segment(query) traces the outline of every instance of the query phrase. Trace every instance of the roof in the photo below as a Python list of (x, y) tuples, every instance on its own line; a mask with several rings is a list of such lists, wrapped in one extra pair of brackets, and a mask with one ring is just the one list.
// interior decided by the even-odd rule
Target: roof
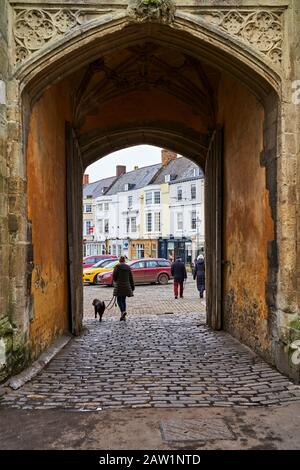
[(106, 194), (109, 195), (113, 195), (125, 191), (125, 185), (130, 184), (135, 185), (130, 189), (138, 189), (142, 188), (146, 186), (152, 182), (153, 178), (155, 178), (158, 172), (162, 167), (161, 163), (157, 164), (139, 168), (124, 174), (118, 178), (110, 189)]
[[(144, 167), (125, 173), (118, 178), (115, 176), (96, 181), (96, 182), (87, 184), (83, 186), (83, 198), (91, 197), (94, 199), (104, 194), (109, 195), (114, 195), (120, 192), (125, 192), (125, 184), (134, 185), (129, 189), (139, 189), (151, 184), (161, 184), (165, 182), (165, 175), (173, 175), (174, 179), (169, 182), (174, 183), (196, 179), (203, 178), (204, 176), (203, 172), (199, 166), (188, 159), (184, 157), (180, 157), (175, 160), (171, 160), (165, 168), (161, 163)], [(199, 176), (194, 175), (194, 169), (199, 169)], [(106, 193), (101, 192), (106, 187)]]
[[(202, 169), (196, 164), (190, 160), (184, 157), (180, 157), (170, 161), (167, 166), (162, 168), (162, 170), (152, 182), (154, 184), (160, 184), (165, 183), (165, 175), (173, 175), (174, 179), (171, 180), (170, 183), (174, 183), (182, 181), (203, 178), (204, 176)], [(200, 170), (198, 176), (195, 176), (194, 171), (196, 169)]]
[(111, 187), (111, 186), (117, 178), (115, 177), (117, 176), (112, 176), (114, 177), (111, 177), (96, 181), (96, 182), (83, 185), (83, 198), (86, 198), (90, 196), (93, 198), (99, 197), (103, 194), (102, 190), (105, 188), (107, 189)]

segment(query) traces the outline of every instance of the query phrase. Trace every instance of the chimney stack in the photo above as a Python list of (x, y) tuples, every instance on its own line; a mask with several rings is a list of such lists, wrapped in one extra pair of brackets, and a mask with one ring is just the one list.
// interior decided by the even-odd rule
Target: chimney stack
[(139, 167), (138, 166), (134, 166), (134, 170), (138, 170)]
[(164, 167), (167, 166), (170, 161), (178, 159), (177, 158), (177, 154), (174, 152), (169, 150), (163, 149), (162, 148), (161, 154), (161, 158), (162, 164)]
[(116, 177), (120, 177), (122, 175), (126, 173), (126, 166), (121, 165), (117, 165), (116, 168)]
[(83, 185), (89, 184), (89, 176), (88, 174), (84, 174), (83, 177)]

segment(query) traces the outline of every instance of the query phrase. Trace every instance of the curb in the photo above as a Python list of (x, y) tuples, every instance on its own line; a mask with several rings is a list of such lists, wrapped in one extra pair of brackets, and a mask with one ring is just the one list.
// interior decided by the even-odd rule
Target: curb
[(18, 389), (37, 375), (41, 370), (45, 368), (54, 357), (72, 340), (72, 336), (64, 335), (56, 340), (46, 351), (42, 353), (39, 357), (34, 363), (19, 374), (12, 377), (5, 382), (0, 388), (0, 396), (8, 392), (8, 387), (14, 390)]

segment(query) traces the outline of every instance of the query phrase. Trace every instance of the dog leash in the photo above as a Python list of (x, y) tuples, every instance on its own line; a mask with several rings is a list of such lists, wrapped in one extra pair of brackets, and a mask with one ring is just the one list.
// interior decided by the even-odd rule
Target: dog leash
[(107, 310), (112, 309), (115, 305), (116, 307), (116, 296), (113, 296), (106, 308)]

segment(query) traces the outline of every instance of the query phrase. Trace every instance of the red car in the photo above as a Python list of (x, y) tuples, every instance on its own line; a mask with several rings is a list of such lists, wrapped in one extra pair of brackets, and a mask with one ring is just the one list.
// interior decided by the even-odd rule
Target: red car
[[(130, 261), (128, 264), (131, 267), (134, 281), (135, 284), (150, 284), (152, 283), (167, 284), (171, 277), (171, 264), (168, 260), (160, 258), (151, 258), (147, 259), (142, 259)], [(103, 285), (113, 286), (113, 281), (112, 277), (113, 275), (113, 271), (109, 271), (98, 275), (98, 283)]]
[(87, 268), (92, 266), (101, 260), (108, 259), (115, 259), (116, 257), (117, 256), (107, 255), (109, 254), (106, 254), (102, 255), (96, 255), (88, 256), (83, 259), (83, 268)]

